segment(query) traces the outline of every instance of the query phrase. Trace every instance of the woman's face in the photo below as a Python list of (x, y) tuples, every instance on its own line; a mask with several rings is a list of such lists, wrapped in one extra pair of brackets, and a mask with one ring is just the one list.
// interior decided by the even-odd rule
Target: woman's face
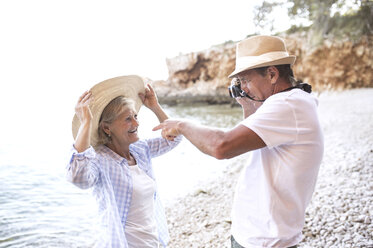
[(131, 108), (127, 108), (121, 115), (119, 115), (117, 119), (112, 122), (109, 126), (110, 131), (110, 135), (113, 143), (116, 143), (122, 145), (128, 145), (135, 142), (139, 140), (138, 133), (138, 129), (139, 123), (137, 119), (137, 114), (135, 110)]

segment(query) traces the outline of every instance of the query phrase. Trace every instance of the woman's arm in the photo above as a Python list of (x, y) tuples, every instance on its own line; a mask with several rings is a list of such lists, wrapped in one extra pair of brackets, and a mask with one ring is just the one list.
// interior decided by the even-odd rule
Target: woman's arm
[[(169, 151), (175, 147), (181, 142), (182, 138), (181, 136), (177, 137), (172, 135), (167, 135), (163, 133), (161, 134), (166, 138), (159, 138), (147, 139), (146, 141), (150, 150), (150, 156), (155, 157), (159, 156)], [(160, 123), (162, 123), (169, 118), (160, 105), (158, 99), (154, 90), (150, 84), (147, 84), (147, 87), (145, 89), (145, 94), (139, 93), (139, 97), (140, 97), (144, 105), (150, 109), (157, 117)]]
[(71, 156), (70, 161), (66, 168), (66, 179), (75, 185), (80, 188), (85, 189), (89, 188), (96, 184), (98, 180), (100, 173), (99, 167), (97, 165), (98, 162), (96, 158), (96, 154), (93, 148), (90, 147), (84, 151), (85, 152), (80, 153), (73, 147), (71, 152)]
[(139, 97), (140, 97), (144, 105), (152, 111), (157, 117), (160, 123), (169, 118), (160, 105), (158, 101), (158, 99), (154, 90), (150, 84), (147, 84), (147, 87), (145, 87), (145, 94), (141, 93), (139, 93)]
[(164, 111), (162, 107), (158, 104), (159, 105), (152, 109), (153, 112), (157, 117), (160, 123), (161, 123), (167, 119), (169, 118), (167, 114)]
[(71, 182), (77, 186), (84, 189), (92, 186), (96, 183), (99, 176), (99, 171), (97, 167), (94, 162), (95, 153), (93, 149), (90, 145), (90, 132), (92, 128), (92, 114), (90, 109), (89, 104), (92, 98), (92, 93), (86, 90), (80, 97), (75, 107), (76, 116), (77, 116), (80, 122), (79, 130), (75, 140), (74, 146), (72, 150), (70, 162), (67, 166), (67, 180)]
[(78, 118), (80, 122), (80, 125), (79, 130), (76, 137), (74, 146), (75, 148), (79, 153), (84, 151), (90, 147), (90, 134), (92, 127), (92, 115), (91, 111), (89, 107), (89, 104), (92, 98), (92, 93), (88, 91), (86, 91), (80, 97), (75, 107), (75, 111)]

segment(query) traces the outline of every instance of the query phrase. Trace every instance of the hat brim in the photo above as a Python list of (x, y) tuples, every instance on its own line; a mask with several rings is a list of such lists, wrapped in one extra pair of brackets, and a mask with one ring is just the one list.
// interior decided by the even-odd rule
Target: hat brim
[(273, 66), (277, 65), (288, 64), (293, 65), (296, 59), (296, 56), (290, 55), (289, 56), (275, 60), (273, 60), (265, 62), (253, 64), (250, 64), (242, 65), (237, 68), (227, 77), (230, 78), (231, 78), (242, 72), (247, 70), (252, 69), (269, 66)]
[[(115, 98), (119, 96), (123, 96), (127, 98), (132, 99), (135, 103), (135, 109), (138, 113), (142, 105), (142, 101), (138, 95), (141, 91), (141, 93), (145, 93), (145, 87), (144, 80), (140, 77), (136, 75), (131, 75), (127, 76), (122, 76), (106, 80), (95, 85), (90, 89), (93, 97), (92, 101), (90, 103), (90, 107), (93, 117), (92, 121), (91, 138), (91, 144), (93, 147), (97, 146), (98, 138), (98, 127), (100, 118), (103, 111), (106, 106)], [(75, 140), (80, 126), (80, 122), (75, 113), (72, 122), (72, 131), (73, 137)]]

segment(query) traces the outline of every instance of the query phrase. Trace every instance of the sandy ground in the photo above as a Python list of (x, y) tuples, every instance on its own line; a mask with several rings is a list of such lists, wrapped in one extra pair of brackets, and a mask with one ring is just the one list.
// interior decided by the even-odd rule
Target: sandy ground
[[(373, 247), (373, 89), (360, 89), (340, 92), (329, 92), (319, 95), (320, 102), (319, 106), (320, 120), (323, 128), (325, 141), (325, 154), (320, 170), (316, 187), (312, 200), (306, 211), (306, 219), (303, 231), (304, 237), (298, 247)], [(230, 211), (236, 180), (245, 160), (245, 155), (234, 159), (220, 178), (198, 186), (192, 193), (179, 199), (172, 205), (166, 208), (171, 238), (169, 247), (173, 248), (182, 247), (230, 247)]]

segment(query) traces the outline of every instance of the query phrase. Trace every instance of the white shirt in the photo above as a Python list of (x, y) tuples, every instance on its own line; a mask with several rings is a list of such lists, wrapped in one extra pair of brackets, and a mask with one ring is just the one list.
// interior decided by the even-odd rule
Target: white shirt
[(138, 248), (151, 248), (158, 247), (158, 242), (156, 224), (154, 216), (154, 194), (156, 190), (156, 186), (155, 181), (148, 176), (137, 164), (129, 166), (133, 182), (133, 190), (131, 204), (126, 221), (125, 234), (129, 247)]
[(252, 130), (265, 142), (266, 147), (253, 151), (251, 155), (251, 159), (244, 168), (237, 183), (232, 209), (232, 235), (238, 243), (245, 247), (287, 247), (295, 245), (302, 240), (302, 230), (304, 223), (305, 210), (310, 201), (315, 185), (323, 154), (323, 137), (317, 114), (317, 100), (314, 96), (298, 89), (276, 94), (268, 98), (256, 112), (240, 123)]

